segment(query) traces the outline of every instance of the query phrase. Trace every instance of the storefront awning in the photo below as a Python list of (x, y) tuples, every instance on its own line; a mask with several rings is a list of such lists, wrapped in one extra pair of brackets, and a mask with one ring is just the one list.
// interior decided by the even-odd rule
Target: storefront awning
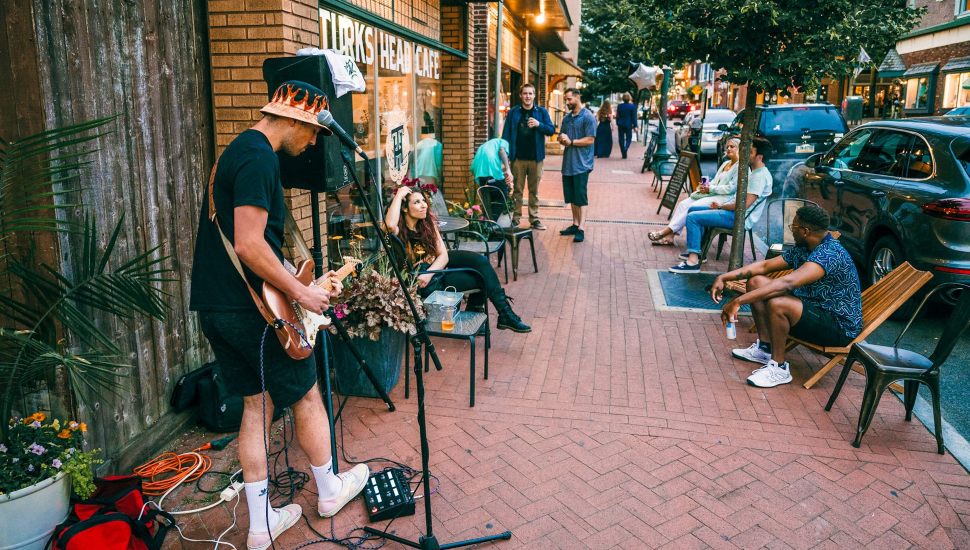
[(895, 48), (891, 48), (883, 60), (878, 69), (878, 76), (881, 78), (892, 78), (902, 76), (906, 70), (906, 65)]
[(963, 57), (959, 58), (955, 58), (951, 59), (942, 67), (941, 72), (966, 72), (970, 71), (970, 57)]
[(907, 77), (926, 76), (935, 73), (939, 65), (939, 62), (931, 62), (927, 63), (915, 64), (904, 72), (902, 76)]
[(546, 74), (549, 76), (574, 76), (579, 77), (583, 76), (584, 71), (569, 60), (556, 53), (550, 53), (547, 58)]
[(538, 51), (543, 52), (561, 52), (568, 51), (568, 48), (564, 42), (559, 32), (551, 29), (539, 29), (531, 31), (530, 35), (531, 41), (535, 44)]
[[(539, 29), (568, 30), (573, 24), (569, 11), (564, 0), (502, 0), (510, 12), (522, 17), (531, 31), (535, 31)], [(541, 24), (535, 20), (535, 16), (544, 12), (544, 20)]]

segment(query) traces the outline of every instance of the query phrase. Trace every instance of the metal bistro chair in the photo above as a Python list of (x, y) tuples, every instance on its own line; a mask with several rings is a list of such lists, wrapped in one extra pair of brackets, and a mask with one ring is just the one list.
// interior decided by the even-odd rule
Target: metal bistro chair
[[(882, 394), (889, 385), (900, 380), (904, 381), (905, 420), (910, 422), (920, 383), (925, 384), (931, 392), (934, 418), (935, 435), (939, 454), (944, 454), (944, 444), (941, 429), (940, 390), (940, 367), (946, 361), (960, 337), (970, 325), (970, 285), (961, 283), (949, 283), (938, 286), (926, 295), (892, 346), (882, 346), (861, 342), (854, 344), (845, 361), (845, 365), (825, 409), (830, 411), (843, 386), (853, 362), (861, 362), (866, 374), (866, 385), (857, 428), (857, 433), (852, 445), (857, 448), (870, 425)], [(930, 297), (942, 288), (951, 289), (955, 287), (963, 288), (958, 302), (948, 320), (933, 352), (928, 358), (915, 352), (899, 348), (899, 343)]]
[[(501, 229), (502, 233), (511, 246), (511, 260), (513, 276), (513, 280), (517, 280), (519, 249), (520, 241), (529, 240), (534, 270), (538, 274), (538, 268), (532, 228), (511, 227), (511, 213), (508, 208), (506, 194), (496, 186), (484, 185), (478, 188), (476, 192), (483, 209), (488, 219), (496, 223)], [(504, 215), (509, 217), (509, 226), (504, 226), (499, 221)]]
[[(708, 250), (716, 237), (718, 240), (717, 252), (715, 259), (719, 260), (727, 239), (733, 233), (733, 228), (715, 227), (710, 227), (705, 230), (702, 240), (700, 258), (703, 259), (707, 258)], [(745, 229), (747, 235), (747, 239), (750, 244), (753, 261), (757, 261), (757, 255), (755, 247), (752, 228)], [(745, 221), (756, 208), (766, 199), (759, 197), (747, 209), (745, 213)]]
[[(470, 345), (470, 402), (469, 406), (474, 407), (476, 359), (476, 337), (484, 337), (484, 379), (488, 380), (489, 350), (491, 344), (488, 300), (484, 299), (484, 312), (459, 311), (455, 317), (455, 328), (451, 331), (442, 331), (439, 323), (426, 323), (427, 334), (433, 337), (468, 340)], [(485, 281), (478, 272), (469, 268), (455, 268), (440, 270), (429, 270), (416, 273), (407, 257), (403, 243), (397, 235), (389, 235), (393, 259), (396, 262), (410, 273), (421, 274), (456, 273), (461, 272), (468, 273), (479, 283), (476, 288), (465, 291), (466, 296), (478, 292), (485, 293)], [(408, 399), (410, 394), (410, 361), (412, 351), (409, 340), (405, 339), (405, 398)], [(423, 360), (425, 373), (429, 371), (429, 353), (425, 347)]]
[[(806, 199), (792, 198), (769, 199), (765, 209), (766, 227), (765, 239), (768, 247), (765, 259), (779, 256), (786, 250), (795, 246), (794, 239), (790, 227), (794, 220), (797, 210), (802, 207), (808, 205), (819, 206), (814, 202)], [(779, 228), (781, 234), (779, 241), (778, 236)], [(780, 221), (781, 227), (776, 227)]]

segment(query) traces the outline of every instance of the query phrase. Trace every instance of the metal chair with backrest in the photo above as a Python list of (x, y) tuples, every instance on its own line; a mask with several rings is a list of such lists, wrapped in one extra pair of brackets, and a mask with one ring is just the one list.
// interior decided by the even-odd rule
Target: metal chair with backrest
[(768, 247), (765, 257), (767, 259), (781, 255), (784, 251), (795, 246), (794, 238), (790, 226), (793, 222), (798, 209), (807, 205), (819, 206), (814, 202), (806, 199), (794, 198), (769, 199), (765, 209), (766, 227), (765, 240)]
[[(706, 259), (708, 251), (715, 238), (718, 238), (718, 246), (715, 260), (719, 260), (728, 236), (732, 236), (733, 228), (715, 227), (710, 227), (705, 230), (701, 246), (701, 260)], [(752, 255), (752, 260), (756, 262), (757, 256), (754, 241), (753, 230), (749, 228), (745, 230), (747, 234), (747, 239), (750, 244)], [(765, 201), (765, 197), (759, 197), (746, 209), (745, 218), (746, 223), (750, 213), (754, 211)]]
[[(945, 453), (941, 427), (940, 390), (940, 368), (950, 355), (958, 340), (970, 325), (970, 285), (962, 283), (949, 283), (937, 287), (925, 296), (905, 327), (900, 333), (892, 347), (859, 342), (854, 344), (845, 361), (845, 365), (824, 410), (830, 411), (844, 384), (853, 363), (858, 361), (865, 368), (866, 385), (855, 439), (852, 444), (856, 448), (860, 447), (862, 439), (869, 427), (880, 399), (886, 388), (896, 381), (904, 380), (904, 403), (907, 421), (911, 421), (912, 413), (920, 384), (925, 384), (929, 388), (932, 398), (935, 433), (939, 455)], [(948, 320), (933, 352), (929, 357), (899, 347), (900, 342), (931, 296), (942, 289), (952, 290), (955, 286), (963, 288), (958, 302)]]
[[(529, 240), (534, 270), (538, 274), (538, 268), (532, 229), (516, 227), (511, 225), (511, 213), (508, 208), (506, 194), (497, 187), (489, 185), (483, 185), (476, 190), (477, 196), (487, 218), (499, 225), (504, 236), (511, 246), (511, 260), (513, 276), (513, 280), (517, 280), (519, 245), (522, 240)], [(508, 226), (504, 223), (507, 218)]]
[[(427, 323), (425, 328), (429, 336), (443, 338), (468, 340), (470, 345), (470, 406), (474, 406), (476, 359), (476, 338), (480, 337), (484, 338), (484, 379), (488, 380), (489, 350), (491, 344), (488, 300), (485, 298), (483, 312), (467, 311), (460, 311), (456, 314), (454, 330), (442, 331), (440, 323)], [(475, 288), (463, 291), (466, 296), (478, 292), (485, 294), (485, 282), (480, 273), (470, 268), (448, 268), (441, 270), (428, 270), (417, 272), (407, 257), (404, 245), (400, 238), (395, 235), (389, 235), (393, 259), (407, 272), (416, 275), (427, 274), (466, 273), (473, 277), (478, 283)], [(410, 369), (410, 340), (405, 340), (405, 398), (409, 399)], [(425, 373), (429, 371), (429, 351), (425, 347), (424, 366)]]

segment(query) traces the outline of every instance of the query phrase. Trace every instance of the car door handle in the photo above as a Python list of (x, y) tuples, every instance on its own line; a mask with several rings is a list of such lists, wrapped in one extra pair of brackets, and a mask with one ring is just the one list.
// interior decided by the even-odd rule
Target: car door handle
[(886, 196), (886, 192), (879, 190), (872, 190), (869, 194), (873, 197), (880, 198)]

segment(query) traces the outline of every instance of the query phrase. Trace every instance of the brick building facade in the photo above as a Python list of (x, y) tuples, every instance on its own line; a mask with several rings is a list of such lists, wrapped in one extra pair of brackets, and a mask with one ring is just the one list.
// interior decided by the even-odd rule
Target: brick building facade
[[(488, 138), (494, 121), (497, 41), (502, 39), (500, 114), (517, 102), (516, 87), (527, 79), (537, 85), (543, 99), (546, 89), (545, 52), (565, 50), (559, 30), (573, 25), (564, 4), (550, 2), (545, 7), (548, 23), (538, 27), (532, 13), (518, 13), (503, 7), (503, 33), (496, 32), (498, 3), (443, 4), (438, 0), (207, 0), (216, 145), (219, 153), (234, 137), (257, 121), (268, 94), (261, 67), (266, 58), (292, 55), (305, 46), (334, 49), (351, 56), (365, 76), (366, 91), (353, 94), (353, 136), (374, 161), (377, 180), (385, 187), (396, 186), (404, 174), (437, 184), (447, 200), (462, 200), (470, 177), (469, 169), (475, 149)], [(357, 208), (333, 203), (348, 198), (338, 193), (319, 206), (324, 220), (338, 215), (353, 221), (343, 225), (327, 224), (332, 237), (362, 224)], [(292, 212), (305, 236), (309, 234), (311, 207), (308, 191), (291, 190), (287, 192)], [(388, 166), (388, 129), (393, 125), (399, 129), (402, 120), (407, 137), (402, 168), (399, 154), (392, 156), (396, 166)]]

